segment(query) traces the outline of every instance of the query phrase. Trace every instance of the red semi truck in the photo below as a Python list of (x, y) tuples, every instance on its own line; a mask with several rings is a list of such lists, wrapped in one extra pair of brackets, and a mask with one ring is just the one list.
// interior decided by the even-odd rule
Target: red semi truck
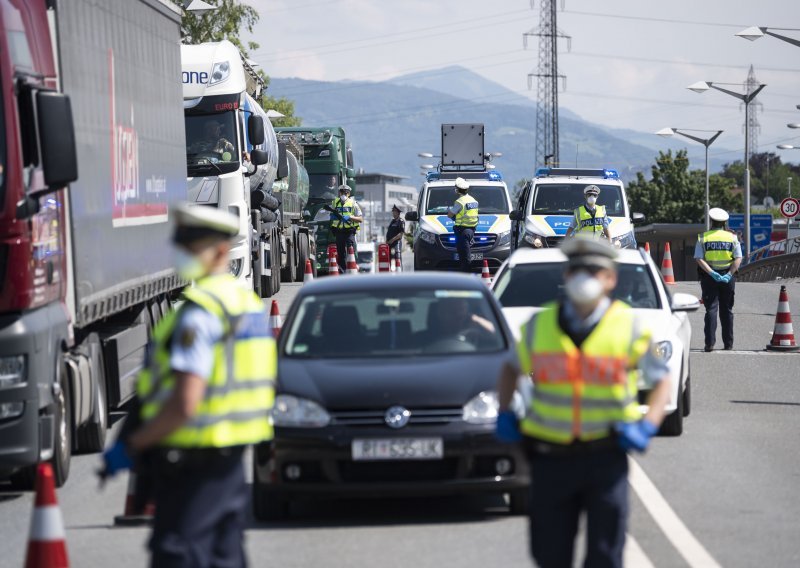
[(68, 478), (72, 451), (93, 452), (103, 449), (110, 411), (122, 406), (133, 395), (135, 374), (141, 366), (150, 331), (182, 284), (171, 267), (169, 206), (186, 198), (185, 142), (180, 77), (180, 10), (166, 0), (0, 0), (0, 479), (8, 479), (21, 488), (30, 487), (37, 462), (52, 461), (59, 486)]

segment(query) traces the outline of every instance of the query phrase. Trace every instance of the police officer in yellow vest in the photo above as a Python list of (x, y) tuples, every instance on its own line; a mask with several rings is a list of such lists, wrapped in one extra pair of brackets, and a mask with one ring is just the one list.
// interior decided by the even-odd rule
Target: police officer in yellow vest
[(185, 280), (193, 280), (195, 285), (184, 289), (181, 307), (164, 317), (155, 328), (144, 371), (140, 373), (137, 385), (140, 424), (127, 438), (117, 442), (104, 456), (110, 475), (130, 465), (131, 457), (154, 478), (156, 511), (150, 545), (152, 567), (244, 566), (243, 533), (248, 496), (243, 465), (243, 453), (246, 446), (272, 440), (273, 434), (270, 412), (273, 405), (277, 355), (263, 302), (251, 291), (245, 289), (228, 273), (230, 239), (238, 233), (238, 219), (226, 211), (202, 206), (185, 206), (174, 209), (177, 271)]
[(333, 201), (332, 208), (335, 212), (330, 215), (331, 231), (335, 234), (337, 249), (337, 260), (340, 272), (344, 270), (349, 246), (356, 250), (356, 235), (363, 220), (363, 215), (361, 209), (351, 194), (351, 188), (345, 184), (339, 186), (339, 197)]
[(703, 302), (706, 309), (704, 331), (706, 352), (712, 351), (716, 340), (717, 312), (721, 324), (724, 350), (732, 350), (734, 338), (733, 329), (733, 310), (735, 290), (735, 275), (742, 261), (742, 251), (736, 235), (726, 229), (729, 214), (721, 208), (713, 208), (708, 211), (711, 222), (711, 229), (698, 236), (694, 257), (698, 266)]
[(604, 237), (611, 242), (609, 226), (609, 220), (604, 206), (596, 204), (601, 189), (595, 185), (588, 185), (584, 189), (585, 204), (575, 209), (568, 229), (566, 233), (567, 238), (575, 234), (588, 235), (597, 238)]
[[(565, 300), (547, 306), (522, 327), (515, 358), (504, 366), (498, 385), (500, 410), (497, 421), (497, 438), (507, 443), (522, 441), (530, 460), (532, 482), (529, 507), (531, 553), (537, 565), (544, 568), (573, 566), (574, 543), (580, 515), (586, 512), (587, 554), (584, 566), (621, 567), (628, 511), (627, 450), (644, 451), (661, 424), (671, 388), (667, 367), (651, 346), (651, 335), (626, 304), (609, 298), (617, 283), (616, 250), (603, 241), (579, 237), (565, 241), (561, 249), (568, 259), (565, 275)], [(531, 377), (533, 390), (530, 405), (523, 419), (509, 409), (519, 376)], [(643, 418), (637, 397), (638, 370), (652, 390), (648, 398), (649, 409)]]
[(479, 202), (468, 194), (469, 186), (468, 182), (459, 176), (455, 181), (455, 191), (459, 196), (452, 207), (448, 209), (447, 215), (454, 220), (454, 234), (456, 238), (456, 248), (459, 256), (460, 270), (464, 272), (471, 272), (471, 266), (470, 262), (471, 250), (474, 240), (474, 233), (479, 221)]

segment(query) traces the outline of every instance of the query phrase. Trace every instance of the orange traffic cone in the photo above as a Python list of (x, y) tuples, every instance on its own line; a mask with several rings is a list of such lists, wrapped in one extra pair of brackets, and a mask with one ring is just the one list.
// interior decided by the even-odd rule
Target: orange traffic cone
[(348, 253), (346, 259), (346, 274), (358, 274), (358, 268), (353, 247), (348, 247)]
[(277, 337), (280, 333), (282, 325), (282, 322), (278, 304), (276, 300), (272, 300), (271, 309), (269, 319), (269, 327), (271, 328), (273, 333), (273, 337)]
[(66, 547), (65, 534), (62, 515), (57, 503), (52, 466), (48, 463), (38, 464), (37, 470), (35, 507), (32, 517), (25, 568), (68, 568), (69, 564)]
[(662, 262), (661, 270), (664, 283), (670, 285), (674, 285), (675, 283), (671, 254), (669, 241), (665, 245), (664, 256)]
[(401, 259), (398, 255), (394, 260), (395, 266), (395, 272), (402, 272), (402, 263)]
[(328, 276), (338, 276), (339, 272), (336, 255), (329, 252), (328, 261)]
[(132, 469), (129, 473), (128, 485), (124, 510), (123, 514), (114, 517), (114, 524), (118, 526), (139, 526), (148, 524), (152, 521), (155, 509), (153, 502), (138, 494), (144, 489), (139, 482), (140, 480)]
[(489, 268), (488, 261), (484, 259), (483, 261), (482, 272), (481, 276), (483, 281), (486, 285), (491, 286), (492, 282), (492, 277)]
[(310, 259), (306, 259), (305, 267), (304, 280), (303, 279), (304, 284), (314, 280), (312, 265)]
[(776, 314), (774, 329), (770, 343), (765, 348), (769, 350), (790, 351), (796, 351), (798, 347), (795, 340), (786, 286), (782, 285), (780, 289), (778, 306)]
[(649, 242), (645, 242), (644, 249), (645, 252), (649, 255), (651, 254)]

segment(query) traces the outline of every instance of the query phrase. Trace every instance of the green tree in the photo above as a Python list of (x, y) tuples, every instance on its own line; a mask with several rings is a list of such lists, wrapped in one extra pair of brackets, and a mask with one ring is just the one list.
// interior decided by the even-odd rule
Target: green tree
[[(632, 210), (644, 213), (650, 223), (704, 223), (705, 185), (705, 170), (690, 170), (686, 151), (682, 150), (673, 155), (671, 151), (660, 152), (651, 170), (651, 179), (647, 180), (642, 173), (638, 173), (636, 180), (628, 184), (627, 188)], [(735, 186), (732, 180), (713, 174), (709, 179), (709, 191), (711, 207), (721, 207), (729, 211), (741, 210), (741, 200), (730, 191)]]
[[(249, 51), (259, 49), (259, 43), (252, 41), (243, 42), (240, 36), (245, 31), (251, 34), (260, 17), (256, 9), (240, 0), (208, 0), (216, 9), (200, 14), (184, 10), (181, 23), (182, 41), (187, 44), (195, 44), (227, 40), (236, 45), (245, 57), (249, 57)], [(263, 93), (259, 102), (265, 110), (274, 109), (286, 116), (272, 121), (275, 126), (297, 126), (301, 124), (301, 118), (294, 116), (294, 102), (284, 97), (276, 98)], [(262, 70), (258, 70), (259, 75), (264, 79), (265, 85), (269, 86), (269, 78)]]
[[(779, 154), (771, 152), (764, 152), (751, 155), (750, 159), (751, 179), (751, 197), (760, 204), (768, 194), (777, 202), (787, 195), (788, 183), (787, 178), (791, 177), (796, 181), (800, 175), (800, 167), (782, 163)], [(744, 184), (744, 169), (742, 159), (731, 163), (725, 164), (720, 175), (731, 180), (741, 188)]]

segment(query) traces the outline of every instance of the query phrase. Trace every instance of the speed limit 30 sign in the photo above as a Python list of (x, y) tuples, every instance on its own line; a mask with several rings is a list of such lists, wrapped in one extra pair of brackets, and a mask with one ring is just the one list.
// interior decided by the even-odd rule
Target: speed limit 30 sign
[(787, 197), (782, 200), (780, 204), (780, 209), (781, 213), (785, 218), (792, 219), (800, 213), (800, 202), (796, 199), (791, 197)]

